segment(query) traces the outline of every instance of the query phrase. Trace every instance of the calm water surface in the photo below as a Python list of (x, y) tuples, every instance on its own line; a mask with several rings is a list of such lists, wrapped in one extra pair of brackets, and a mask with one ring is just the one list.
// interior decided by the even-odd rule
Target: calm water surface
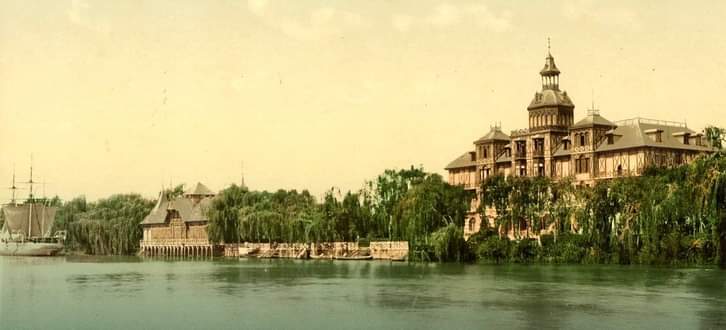
[(606, 328), (659, 329), (726, 329), (726, 271), (715, 269), (684, 269), (608, 266), (518, 266), (392, 263), (388, 262), (259, 260), (175, 261), (123, 258), (68, 257), (46, 258), (0, 257), (0, 329), (138, 329), (161, 328), (190, 329), (445, 329), (558, 328), (591, 329)]

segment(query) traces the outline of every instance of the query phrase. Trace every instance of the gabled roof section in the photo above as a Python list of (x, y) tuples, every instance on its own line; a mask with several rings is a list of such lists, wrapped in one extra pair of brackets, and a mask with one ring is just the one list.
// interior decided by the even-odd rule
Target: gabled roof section
[(495, 141), (505, 141), (509, 142), (510, 141), (510, 137), (506, 134), (502, 132), (501, 128), (497, 127), (491, 127), (490, 131), (485, 135), (481, 137), (473, 143), (475, 143), (476, 144)]
[(448, 164), (445, 168), (447, 170), (462, 168), (472, 167), (476, 167), (475, 156), (474, 158), (475, 153), (472, 151), (468, 151), (470, 152), (466, 152)]
[[(597, 147), (596, 152), (626, 149), (640, 147), (652, 147), (676, 149), (708, 152), (714, 149), (704, 144), (700, 146), (694, 143), (688, 144), (684, 144), (682, 138), (678, 135), (674, 136), (673, 133), (687, 133), (696, 136), (696, 132), (688, 128), (682, 123), (655, 120), (638, 118), (616, 122), (617, 126), (612, 133), (619, 136), (612, 144), (608, 144), (606, 139)], [(651, 131), (662, 131), (661, 142), (657, 142), (647, 135)]]
[[(159, 199), (154, 207), (141, 223), (143, 225), (163, 224), (166, 223), (167, 216), (170, 210), (177, 211), (182, 220), (187, 223), (192, 222), (207, 222), (208, 220), (204, 212), (211, 204), (215, 197), (208, 195), (191, 194), (178, 197), (170, 201), (164, 193), (160, 193)], [(187, 196), (201, 196), (201, 199), (196, 199), (190, 198)]]
[(573, 125), (571, 128), (581, 128), (599, 126), (612, 127), (616, 127), (617, 125), (601, 116), (599, 112), (593, 111), (588, 111), (588, 115)]
[(210, 189), (200, 182), (198, 182), (198, 183), (186, 191), (184, 193), (185, 196), (212, 196), (216, 194), (210, 190)]

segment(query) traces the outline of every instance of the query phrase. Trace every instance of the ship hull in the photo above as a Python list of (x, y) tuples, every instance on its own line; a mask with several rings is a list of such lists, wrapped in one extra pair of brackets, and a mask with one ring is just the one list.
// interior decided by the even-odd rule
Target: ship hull
[(0, 256), (53, 256), (63, 249), (63, 245), (56, 243), (45, 243), (23, 242), (7, 242), (5, 243), (0, 243)]

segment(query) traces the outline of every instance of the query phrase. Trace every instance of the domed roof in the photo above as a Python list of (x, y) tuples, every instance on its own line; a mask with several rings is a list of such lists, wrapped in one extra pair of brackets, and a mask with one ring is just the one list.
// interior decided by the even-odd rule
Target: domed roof
[(535, 93), (535, 97), (531, 102), (527, 109), (533, 109), (543, 107), (559, 106), (570, 107), (574, 108), (574, 104), (568, 96), (566, 91), (562, 91), (551, 89), (544, 89), (540, 92)]
[(560, 74), (560, 70), (556, 67), (554, 59), (552, 55), (548, 54), (546, 58), (546, 62), (543, 68), (540, 72), (541, 75), (546, 76), (553, 76), (558, 75)]

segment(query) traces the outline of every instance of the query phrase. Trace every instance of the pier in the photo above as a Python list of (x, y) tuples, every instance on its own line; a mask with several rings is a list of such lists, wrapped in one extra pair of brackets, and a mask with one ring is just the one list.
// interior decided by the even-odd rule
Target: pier
[(211, 244), (206, 240), (172, 239), (160, 239), (156, 240), (147, 240), (141, 241), (140, 250), (140, 254), (143, 256), (157, 256), (180, 257), (211, 257), (215, 256), (215, 246)]

